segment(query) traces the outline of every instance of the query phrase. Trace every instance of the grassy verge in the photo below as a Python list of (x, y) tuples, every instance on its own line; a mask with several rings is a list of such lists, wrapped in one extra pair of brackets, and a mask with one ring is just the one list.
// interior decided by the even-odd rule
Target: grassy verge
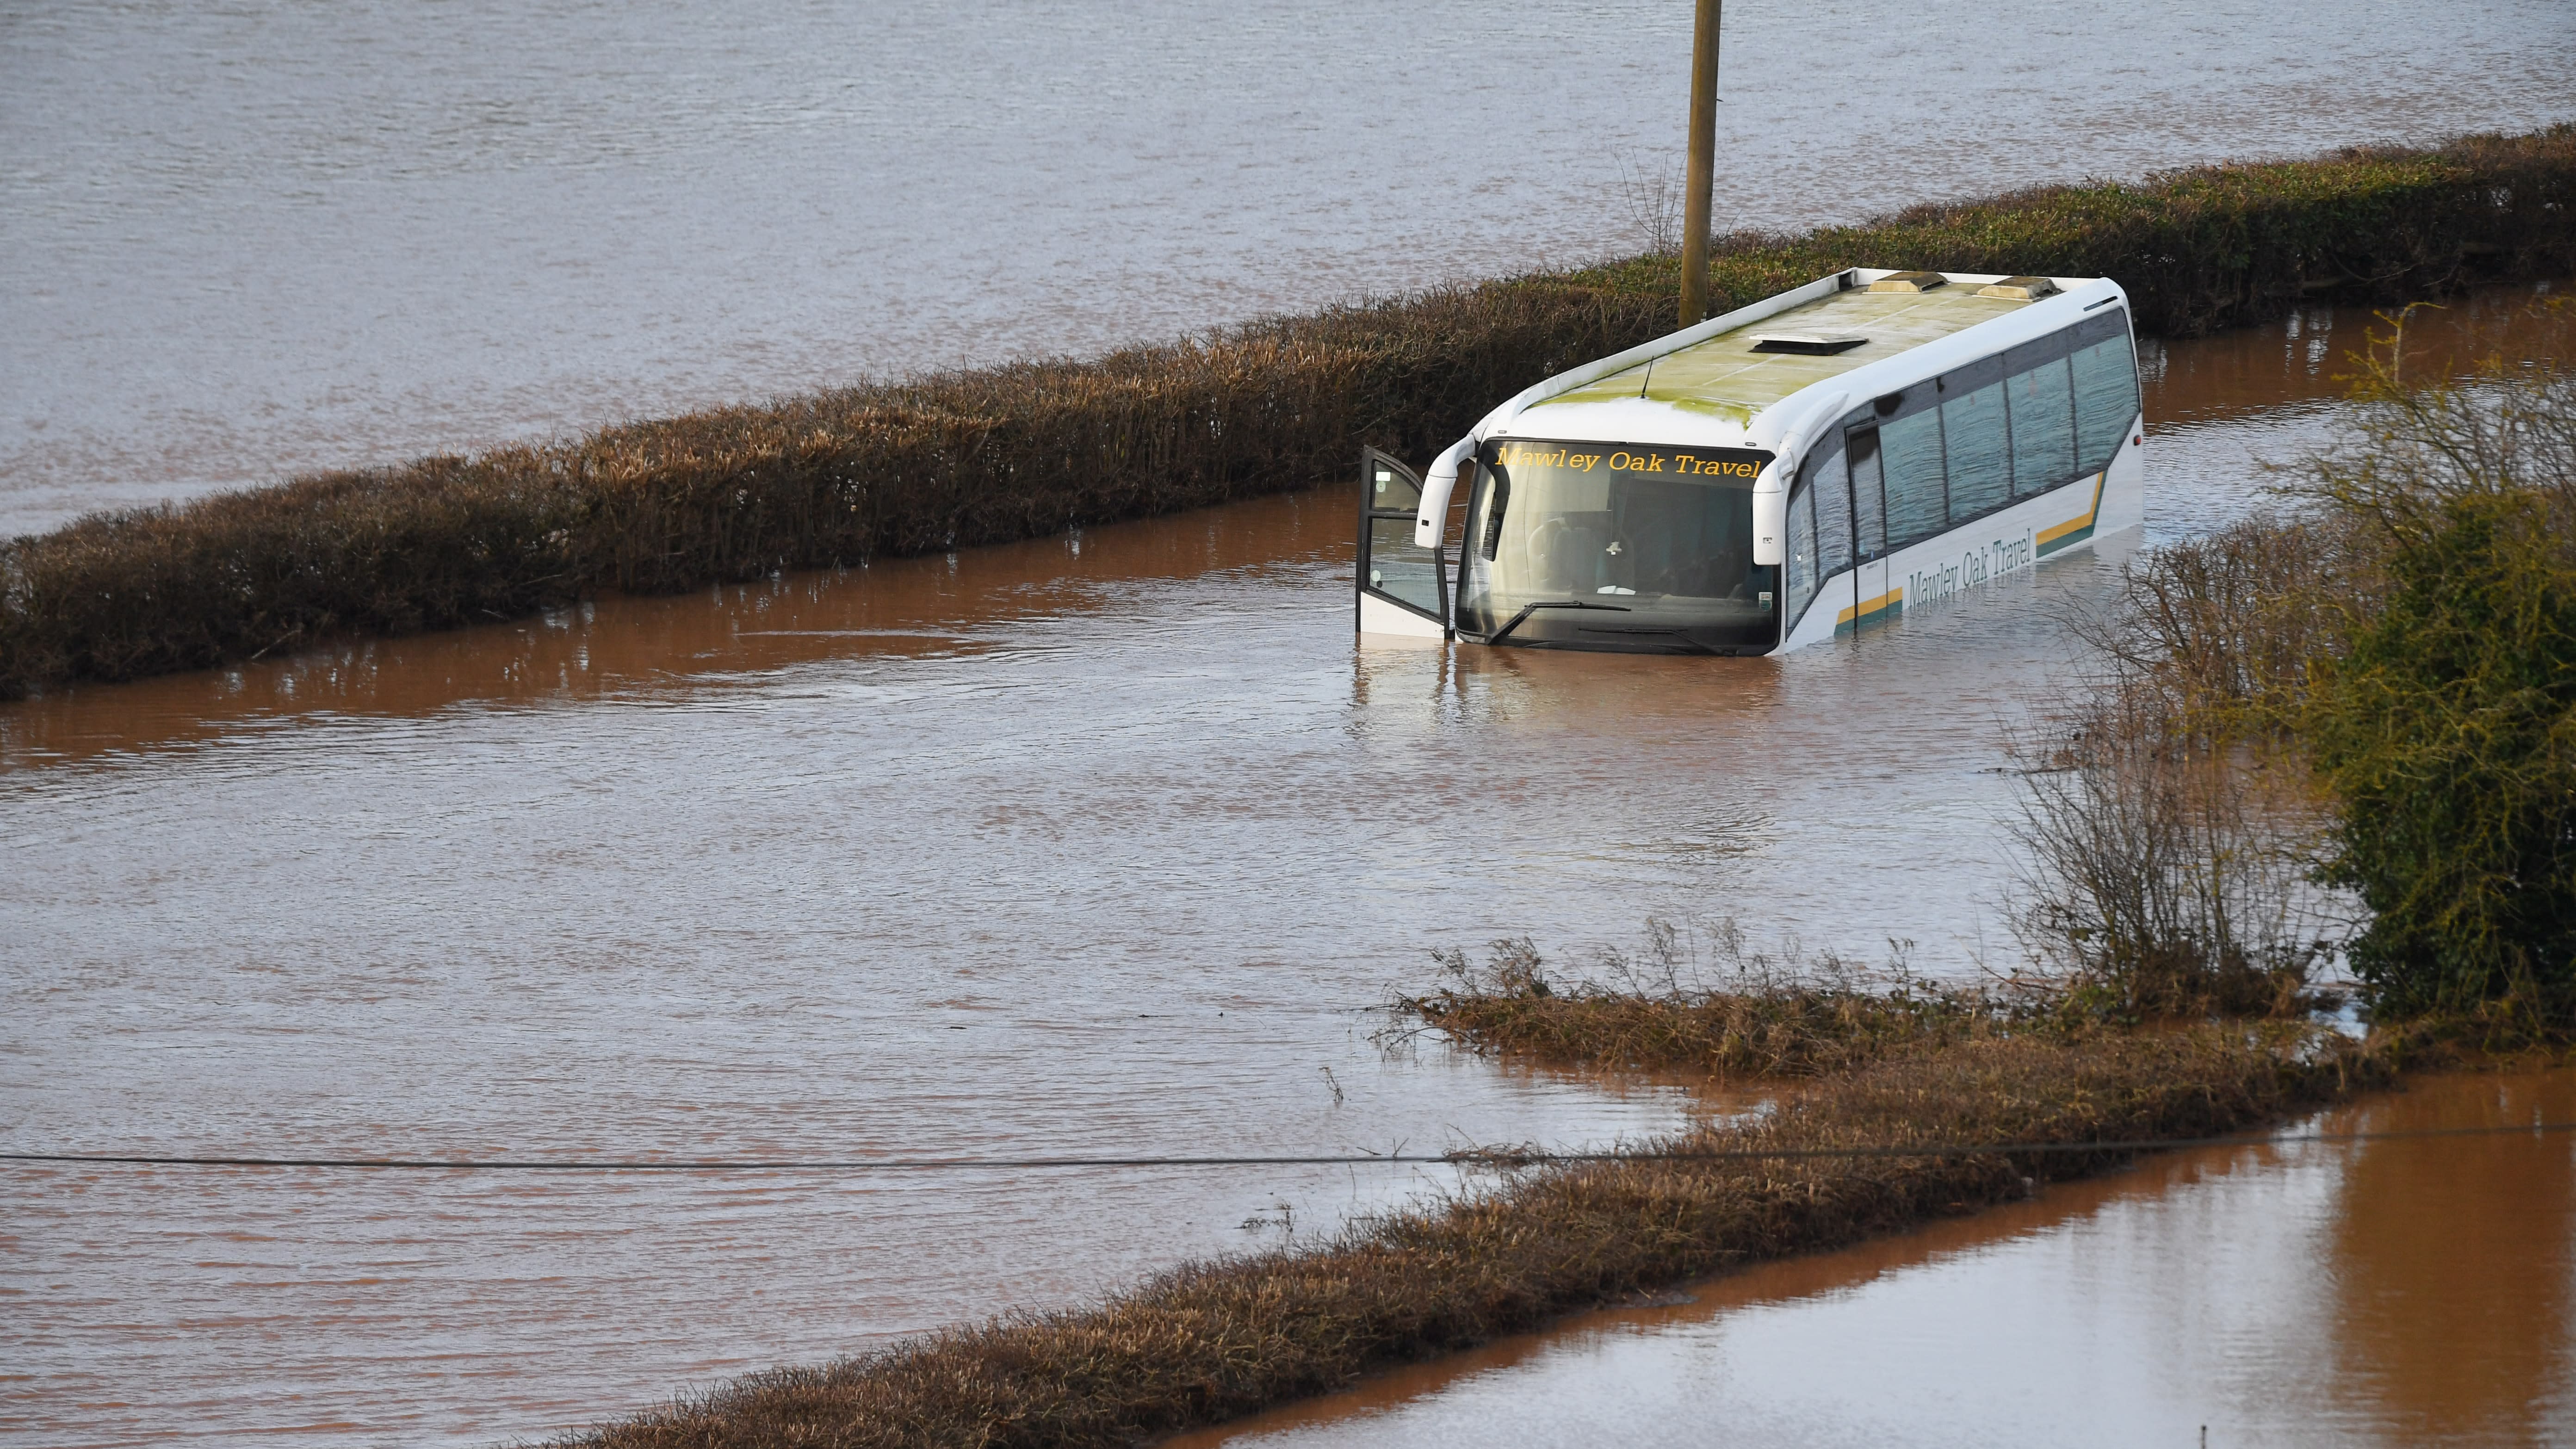
[[(118, 680), (243, 660), (337, 636), (395, 634), (511, 618), (597, 591), (652, 592), (1011, 539), (1310, 485), (1343, 475), (1362, 442), (1418, 459), (1455, 438), (1493, 403), (1546, 374), (1670, 329), (1677, 283), (1673, 258), (1648, 257), (1255, 323), (1174, 345), (1128, 349), (1103, 357), (944, 373), (605, 429), (581, 439), (320, 475), (172, 507), (89, 517), (49, 534), (0, 543), (0, 698), (75, 679)], [(2258, 320), (2322, 292), (2362, 299), (2422, 298), (2471, 281), (2576, 273), (2576, 126), (2522, 136), (2465, 138), (2430, 150), (2354, 150), (2303, 162), (2197, 168), (2132, 183), (2041, 188), (1800, 235), (1723, 237), (1712, 262), (1713, 303), (1730, 307), (1851, 264), (2113, 276), (2131, 289), (2142, 329), (2179, 335)]]
[[(827, 1444), (850, 1446), (1123, 1445), (1347, 1385), (1365, 1373), (1534, 1327), (1559, 1314), (1771, 1257), (1828, 1248), (2022, 1195), (2036, 1182), (2119, 1166), (2127, 1153), (1777, 1158), (1770, 1161), (1635, 1159), (1524, 1170), (1487, 1191), (1357, 1226), (1324, 1246), (1185, 1268), (1084, 1311), (1026, 1315), (928, 1337), (825, 1367), (779, 1370), (561, 1442), (606, 1449)], [(2262, 1126), (2378, 1078), (2378, 1058), (2341, 1038), (2294, 1027), (2207, 1026), (2166, 1034), (2036, 1032), (1921, 1045), (1801, 1086), (1772, 1117), (1751, 1126), (1699, 1129), (1662, 1145), (1678, 1150), (1804, 1152), (1836, 1148), (2185, 1138)]]

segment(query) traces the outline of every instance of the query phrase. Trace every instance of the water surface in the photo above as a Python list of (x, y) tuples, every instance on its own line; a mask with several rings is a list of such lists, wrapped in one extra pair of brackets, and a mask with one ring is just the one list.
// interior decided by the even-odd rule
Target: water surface
[[(612, 6), (557, 0), (346, 3), (0, 0), (0, 534), (40, 529), (87, 511), (893, 373), (1162, 338), (1226, 320), (1642, 247), (1636, 178), (1674, 175), (1685, 113), (1691, 6), (1652, 0), (1502, 7), (1462, 0), (1317, 0), (1258, 6), (1202, 0), (983, 0), (931, 6), (858, 0), (752, 7)], [(1740, 0), (1726, 8), (1717, 210), (1722, 226), (1795, 227), (2039, 182), (2490, 129), (2520, 131), (2576, 116), (2576, 11), (2559, 0), (2187, 0), (2000, 0), (1954, 15), (1881, 0)]]
[[(1958, 974), (2010, 951), (1998, 732), (2069, 657), (2056, 611), (2099, 597), (2105, 562), (2079, 553), (1852, 642), (1769, 661), (1353, 648), (1348, 492), (1338, 488), (1045, 540), (664, 599), (610, 601), (521, 624), (380, 643), (0, 707), (0, 1142), (15, 1150), (322, 1156), (893, 1156), (1426, 1150), (1482, 1142), (1597, 1144), (1671, 1125), (1689, 1106), (1681, 1085), (1608, 1083), (1374, 1047), (1372, 1005), (1433, 979), (1429, 952), (1526, 932), (1568, 970), (1639, 941), (1646, 918), (1740, 916), (1757, 944), (1883, 960), (1894, 937), (1922, 970)], [(811, 1361), (1009, 1308), (1071, 1303), (1173, 1262), (1329, 1230), (1344, 1216), (1449, 1185), (1440, 1173), (1364, 1168), (881, 1176), (806, 1173), (568, 1177), (122, 1169), (0, 1171), (0, 1432), (52, 1446), (288, 1435), (319, 1444), (478, 1442), (546, 1433), (779, 1361)], [(2257, 455), (2288, 457), (2326, 433), (2342, 355), (2369, 318), (2317, 309), (2277, 327), (2150, 352), (2149, 535), (2180, 536), (2263, 503)], [(2471, 298), (2425, 324), (2423, 366), (2526, 342), (2514, 293)]]
[[(1952, 1446), (2220, 1446), (2526, 1446), (2576, 1444), (2576, 1133), (2523, 1133), (2198, 1149), (2154, 1158), (2131, 1172), (2047, 1189), (2038, 1199), (1834, 1253), (1773, 1264), (1697, 1287), (1677, 1306), (1586, 1315), (1550, 1334), (1517, 1338), (1215, 1432), (1176, 1440), (1172, 1449), (1327, 1449), (1331, 1446), (1565, 1445)], [(2318, 1117), (2295, 1131), (2367, 1134), (2576, 1122), (2576, 1070), (2439, 1078)]]

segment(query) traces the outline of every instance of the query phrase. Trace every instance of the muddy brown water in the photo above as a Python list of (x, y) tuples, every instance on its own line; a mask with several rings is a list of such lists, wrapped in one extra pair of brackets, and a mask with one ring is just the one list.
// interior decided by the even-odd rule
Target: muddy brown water
[[(1586, 1315), (1557, 1328), (1379, 1378), (1358, 1389), (1171, 1442), (1169, 1449), (1316, 1449), (1352, 1445), (1646, 1445), (1841, 1446), (2198, 1445), (2388, 1445), (2528, 1446), (2576, 1444), (2576, 1134), (2521, 1131), (2500, 1135), (2277, 1144), (2183, 1150), (2105, 1178), (2051, 1187), (2032, 1200), (1834, 1253), (1775, 1263), (1671, 1295), (1688, 1301)], [(2576, 1122), (2576, 1070), (2438, 1078), (2297, 1124), (2302, 1133), (2435, 1132)]]
[[(2068, 657), (2054, 610), (2097, 596), (2106, 562), (2083, 554), (1910, 616), (1881, 636), (1776, 660), (1654, 659), (1515, 651), (1355, 651), (1350, 633), (1348, 496), (1337, 488), (1049, 540), (658, 600), (614, 600), (517, 625), (369, 645), (0, 707), (0, 1141), (7, 1149), (244, 1155), (884, 1157), (1379, 1151), (1492, 1142), (1594, 1145), (1668, 1126), (1690, 1107), (1685, 1083), (1602, 1081), (1375, 1045), (1373, 1004), (1433, 979), (1429, 951), (1527, 932), (1567, 970), (1638, 945), (1647, 918), (1740, 918), (1758, 944), (1883, 959), (1895, 938), (1923, 970), (1958, 973), (2007, 951), (1997, 732)], [(0, 1434), (50, 1446), (295, 1436), (304, 1443), (479, 1442), (551, 1432), (778, 1361), (812, 1361), (1006, 1308), (1071, 1303), (1172, 1262), (1328, 1231), (1347, 1215), (1452, 1186), (1441, 1173), (1389, 1167), (880, 1176), (784, 1172), (664, 1176), (7, 1167), (0, 1180)], [(2277, 327), (2149, 350), (2150, 538), (2187, 535), (2263, 502), (2258, 456), (2286, 458), (2326, 436), (2341, 357), (2368, 317), (2318, 308)], [(2418, 320), (2425, 367), (2531, 345), (2518, 294), (2488, 294)], [(2111, 1236), (2069, 1271), (2147, 1274), (2178, 1241)], [(2191, 1247), (2263, 1232), (2259, 1200), (2218, 1197)], [(2564, 1324), (2530, 1325), (2563, 1354)]]

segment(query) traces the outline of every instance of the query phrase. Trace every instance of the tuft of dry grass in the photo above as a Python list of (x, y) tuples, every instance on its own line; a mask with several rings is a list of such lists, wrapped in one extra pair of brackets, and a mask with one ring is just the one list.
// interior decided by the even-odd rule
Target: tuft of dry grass
[[(2120, 1166), (2130, 1153), (2100, 1152), (1699, 1160), (1645, 1157), (1524, 1169), (1490, 1188), (1353, 1226), (1327, 1245), (1182, 1268), (1085, 1310), (1013, 1316), (818, 1367), (775, 1370), (557, 1442), (586, 1449), (716, 1449), (720, 1446), (1119, 1446), (1348, 1385), (1366, 1373), (1532, 1328), (1560, 1314), (1782, 1255), (1824, 1249), (2024, 1195), (2034, 1183)], [(2273, 1122), (2377, 1077), (2376, 1059), (2332, 1033), (2207, 1027), (2170, 1035), (2107, 1035), (2083, 1042), (2004, 1036), (1924, 1045), (1799, 1090), (1759, 1123), (1695, 1130), (1654, 1146), (1667, 1151), (1812, 1153), (1821, 1149), (2173, 1139), (2227, 1133)]]
[[(656, 592), (1020, 538), (1317, 484), (1344, 475), (1360, 444), (1425, 458), (1528, 382), (1666, 331), (1678, 289), (1677, 257), (1660, 255), (1253, 322), (1197, 338), (1100, 356), (939, 373), (603, 429), (579, 439), (306, 477), (169, 507), (90, 516), (49, 534), (0, 542), (0, 699), (73, 679), (121, 680), (254, 658), (339, 636), (396, 634), (507, 619), (600, 591)], [(2178, 335), (2260, 320), (2324, 291), (2359, 300), (2430, 296), (2473, 281), (2576, 273), (2576, 125), (2524, 135), (2467, 137), (2436, 148), (2350, 150), (2309, 161), (2195, 168), (2127, 183), (2037, 188), (1793, 236), (1721, 237), (1712, 260), (1712, 305), (1730, 308), (1854, 264), (2115, 277), (2129, 288), (2141, 329)]]
[(1698, 1070), (1719, 1076), (1807, 1077), (1850, 1069), (1898, 1051), (1988, 1035), (2013, 1025), (2035, 1028), (2047, 1015), (2043, 993), (1959, 987), (1927, 980), (1907, 971), (1900, 942), (1887, 969), (1867, 970), (1830, 953), (1809, 959), (1791, 945), (1775, 953), (1750, 950), (1738, 924), (1727, 918), (1690, 929), (1651, 919), (1641, 953), (1603, 952), (1596, 976), (1552, 980), (1546, 963), (1528, 937), (1495, 941), (1483, 966), (1471, 965), (1463, 951), (1434, 952), (1444, 983), (1427, 994), (1396, 998), (1394, 1036), (1430, 1030), (1471, 1051), (1602, 1068)]

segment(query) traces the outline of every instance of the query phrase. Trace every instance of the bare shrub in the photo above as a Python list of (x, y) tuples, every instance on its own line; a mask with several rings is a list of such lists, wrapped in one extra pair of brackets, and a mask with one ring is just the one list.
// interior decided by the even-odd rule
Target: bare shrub
[(2341, 930), (2329, 900), (2310, 883), (2317, 843), (2328, 822), (2296, 753), (2255, 742), (2216, 740), (2186, 727), (2153, 691), (2112, 688), (2090, 700), (2056, 732), (2016, 742), (2025, 782), (2014, 832), (2024, 853), (2015, 928), (2031, 953), (2066, 981), (2072, 1004), (2130, 1019), (2290, 1013), (2304, 1008), (2315, 972), (2333, 958)]
[(2345, 513), (2324, 511), (2293, 515), (2263, 514), (2227, 526), (2206, 537), (2170, 544), (2130, 559), (2106, 606), (2071, 618), (2072, 630), (2089, 649), (2102, 687), (2131, 697), (2125, 708), (2150, 711), (2204, 742), (2240, 738), (2280, 741), (2295, 729), (2317, 664), (2341, 652), (2350, 633), (2353, 600), (2376, 595), (2380, 573), (2378, 542)]
[(2375, 544), (2343, 513), (2263, 515), (2129, 559), (2106, 605), (2071, 620), (2090, 655), (2071, 709), (2009, 741), (2025, 782), (2013, 831), (2022, 850), (2014, 926), (2024, 948), (2069, 991), (2069, 1005), (2130, 1018), (2283, 1014), (2305, 1009), (2316, 974), (2334, 960), (2347, 927), (2340, 902), (2312, 880), (2332, 815), (2311, 779), (2296, 735), (2317, 668), (2343, 648), (2352, 622), (2347, 600), (2376, 586)]
[(1643, 244), (1644, 255), (1655, 257), (1677, 256), (1682, 246), (1685, 213), (1683, 180), (1677, 168), (1668, 162), (1660, 165), (1635, 160), (1623, 154), (1619, 159), (1619, 196), (1631, 223), (1632, 235)]

